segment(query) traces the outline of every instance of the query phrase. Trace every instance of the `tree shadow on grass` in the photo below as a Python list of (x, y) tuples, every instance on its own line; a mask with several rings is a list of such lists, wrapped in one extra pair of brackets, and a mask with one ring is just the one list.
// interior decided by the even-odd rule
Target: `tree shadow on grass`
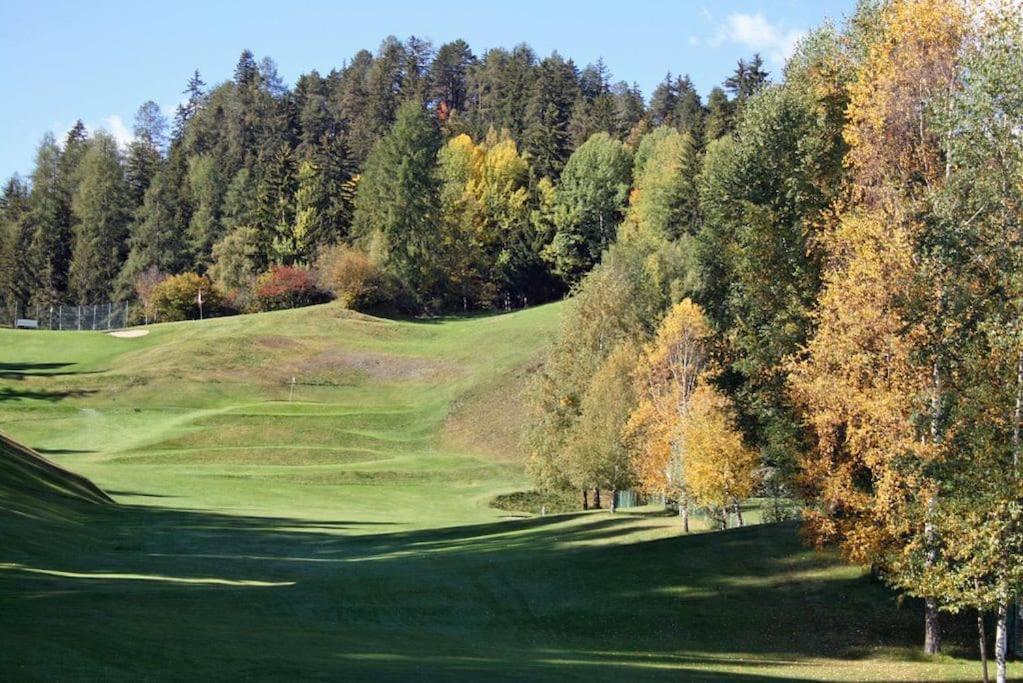
[(50, 448), (34, 447), (33, 450), (44, 455), (65, 455), (84, 454), (95, 453), (95, 450), (87, 449), (74, 449)]
[[(82, 665), (69, 674), (101, 674), (107, 662), (120, 662), (122, 677), (145, 675), (152, 657), (187, 660), (193, 674), (215, 676), (263, 663), (254, 677), (365, 676), (379, 678), (616, 679), (695, 677), (704, 680), (762, 681), (822, 656), (854, 661), (881, 647), (909, 653), (919, 646), (921, 611), (911, 601), (899, 609), (891, 592), (854, 569), (842, 568), (832, 556), (803, 549), (794, 524), (754, 527), (721, 533), (639, 540), (633, 535), (646, 518), (623, 514), (564, 515), (424, 530), (373, 532), (381, 523), (216, 514), (167, 508), (124, 506), (104, 508), (78, 506), (81, 523), (46, 527), (0, 516), (0, 601), (15, 618), (11, 629), (38, 644), (20, 660), (0, 651), (0, 671), (20, 661), (23, 672), (48, 673), (56, 652), (73, 652)], [(742, 656), (742, 674), (725, 666)]]
[(20, 390), (9, 387), (0, 387), (0, 402), (27, 401), (33, 400), (54, 403), (70, 398), (80, 398), (97, 393), (97, 390), (66, 390), (62, 391), (40, 390)]
[[(106, 493), (112, 496), (135, 497), (158, 498), (175, 498), (176, 496), (161, 494), (121, 490), (105, 489)], [(45, 453), (48, 451), (40, 449), (36, 449), (37, 451)]]
[(54, 377), (90, 374), (98, 374), (105, 371), (100, 370), (84, 371), (64, 371), (77, 363), (64, 362), (27, 363), (15, 362), (0, 362), (0, 379), (11, 380), (20, 380), (30, 377)]

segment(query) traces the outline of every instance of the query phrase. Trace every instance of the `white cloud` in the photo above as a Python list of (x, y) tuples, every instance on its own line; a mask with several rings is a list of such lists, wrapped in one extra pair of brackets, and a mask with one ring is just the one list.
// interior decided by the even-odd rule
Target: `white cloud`
[(134, 135), (119, 115), (111, 115), (104, 120), (102, 127), (115, 139), (119, 146), (125, 147), (133, 141)]
[(716, 48), (725, 43), (740, 44), (752, 51), (760, 53), (775, 66), (780, 67), (793, 52), (798, 42), (807, 32), (803, 29), (790, 29), (779, 23), (773, 23), (759, 12), (755, 14), (735, 13), (730, 14), (723, 25), (719, 26), (716, 34), (708, 43)]
[[(113, 114), (107, 117), (98, 125), (86, 122), (85, 125), (87, 133), (91, 135), (94, 131), (101, 129), (110, 134), (121, 148), (125, 148), (135, 139), (131, 129), (124, 121), (120, 115)], [(56, 142), (62, 147), (68, 134), (77, 122), (67, 123), (57, 121), (51, 126)]]

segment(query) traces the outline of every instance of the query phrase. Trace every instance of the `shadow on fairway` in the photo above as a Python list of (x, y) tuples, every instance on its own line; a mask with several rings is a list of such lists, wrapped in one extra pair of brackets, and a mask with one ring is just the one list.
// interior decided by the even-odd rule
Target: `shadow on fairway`
[(95, 450), (85, 449), (72, 449), (50, 448), (34, 447), (33, 450), (44, 455), (65, 455), (82, 454), (95, 453)]
[(10, 362), (0, 362), (0, 379), (11, 380), (20, 380), (30, 377), (54, 377), (90, 374), (98, 374), (104, 372), (103, 370), (82, 371), (63, 371), (76, 363), (60, 362), (30, 363)]
[[(554, 516), (418, 531), (366, 532), (385, 525), (371, 522), (226, 515), (154, 507), (81, 508), (80, 521), (59, 527), (0, 518), (0, 604), (12, 643), (0, 651), (0, 670), (56, 677), (143, 677), (158, 672), (204, 677), (303, 678), (307, 677), (605, 679), (695, 676), (703, 680), (759, 681), (787, 676), (786, 668), (819, 656), (856, 660), (880, 648), (895, 650), (897, 659), (910, 660), (920, 637), (920, 609), (911, 601), (898, 609), (890, 591), (854, 570), (841, 568), (832, 557), (802, 548), (794, 524), (772, 525), (647, 541), (631, 539), (643, 517), (608, 513)], [(745, 674), (704, 670), (727, 666), (742, 657)]]
[(69, 398), (79, 398), (98, 393), (94, 390), (68, 390), (62, 391), (40, 390), (17, 390), (10, 387), (0, 387), (0, 402), (28, 400), (34, 400), (54, 403)]

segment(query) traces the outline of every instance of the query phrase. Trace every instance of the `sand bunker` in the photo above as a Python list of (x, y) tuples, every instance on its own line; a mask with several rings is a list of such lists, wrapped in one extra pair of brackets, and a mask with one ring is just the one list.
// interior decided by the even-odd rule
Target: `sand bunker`
[(149, 330), (139, 329), (135, 329), (131, 330), (121, 330), (108, 333), (111, 336), (121, 338), (133, 338), (145, 336), (149, 333)]

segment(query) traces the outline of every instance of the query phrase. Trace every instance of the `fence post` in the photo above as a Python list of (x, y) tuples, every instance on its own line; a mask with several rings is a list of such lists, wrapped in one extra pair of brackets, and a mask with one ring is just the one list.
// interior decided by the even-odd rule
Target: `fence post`
[(97, 308), (95, 304), (92, 307), (92, 324), (90, 329), (95, 332), (97, 324), (96, 318)]
[(77, 305), (77, 327), (78, 331), (81, 331), (81, 305)]
[(50, 305), (49, 310), (49, 329), (51, 330), (53, 329), (52, 320), (53, 309), (52, 305)]
[(108, 330), (111, 329), (112, 302), (108, 302), (108, 312), (106, 317), (107, 327)]
[(58, 329), (62, 331), (62, 304), (60, 304), (58, 308)]

